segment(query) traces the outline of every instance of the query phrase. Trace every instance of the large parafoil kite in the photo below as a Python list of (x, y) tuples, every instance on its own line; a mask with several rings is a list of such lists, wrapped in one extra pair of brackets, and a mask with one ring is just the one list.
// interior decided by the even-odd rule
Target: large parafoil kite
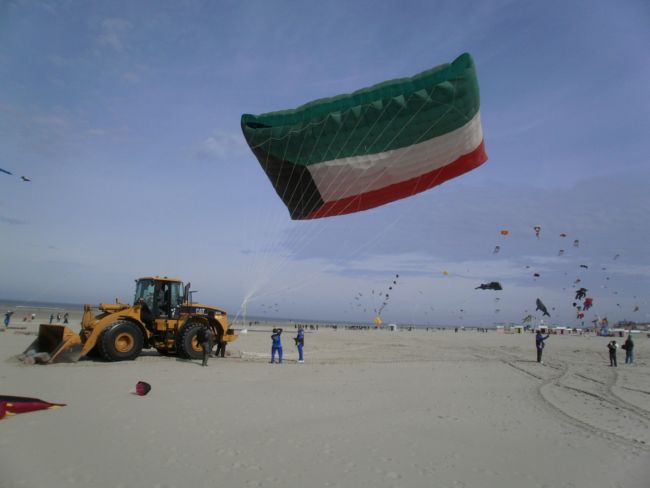
[(422, 192), (474, 169), (486, 161), (479, 108), (479, 90), (473, 60), (466, 52), (452, 62), (434, 68), (409, 78), (391, 80), (348, 94), (313, 101), (297, 108), (258, 115), (244, 114), (241, 118), (241, 127), (246, 140), (294, 220), (311, 219), (341, 215), (369, 209)]

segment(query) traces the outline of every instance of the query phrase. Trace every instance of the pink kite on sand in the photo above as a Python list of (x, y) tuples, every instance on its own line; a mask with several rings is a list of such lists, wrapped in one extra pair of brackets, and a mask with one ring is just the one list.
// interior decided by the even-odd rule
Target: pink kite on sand
[(151, 389), (151, 385), (145, 382), (141, 381), (139, 381), (136, 385), (136, 394), (140, 396), (144, 396), (148, 394), (149, 393)]
[(51, 403), (38, 399), (25, 397), (0, 395), (0, 418), (7, 416), (39, 410), (50, 409), (56, 409), (67, 404), (62, 404)]

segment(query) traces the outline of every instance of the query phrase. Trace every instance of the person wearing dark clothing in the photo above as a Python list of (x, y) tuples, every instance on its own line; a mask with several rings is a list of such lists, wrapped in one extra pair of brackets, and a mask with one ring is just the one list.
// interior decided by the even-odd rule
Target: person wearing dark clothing
[(610, 367), (617, 367), (617, 358), (616, 353), (617, 355), (618, 344), (614, 341), (610, 341), (607, 346), (609, 351)]
[(298, 363), (303, 363), (304, 361), (303, 353), (304, 341), (304, 330), (302, 326), (299, 326), (297, 335), (294, 339), (296, 345), (298, 350), (299, 360), (298, 358)]
[(54, 314), (50, 314), (49, 320), (49, 324), (53, 324), (52, 323), (54, 319)]
[(69, 313), (66, 312), (63, 317), (64, 321), (63, 322), (64, 324), (68, 324), (69, 322)]
[(281, 334), (284, 329), (278, 328), (273, 329), (273, 333), (271, 337), (272, 341), (272, 352), (271, 363), (275, 363), (275, 358), (276, 352), (278, 355), (278, 363), (282, 363), (283, 352), (281, 340)]
[(226, 342), (221, 340), (217, 340), (217, 346), (215, 352), (215, 357), (223, 357), (225, 356), (226, 346)]
[(163, 284), (158, 291), (157, 298), (157, 303), (158, 311), (159, 315), (170, 315), (170, 304), (169, 295), (170, 291), (167, 285)]
[(544, 342), (547, 338), (548, 339), (550, 334), (548, 334), (544, 337), (541, 332), (542, 331), (538, 331), (535, 338), (537, 354), (537, 362), (543, 364), (542, 357), (543, 349), (545, 345)]
[(634, 360), (634, 356), (633, 352), (634, 348), (634, 343), (631, 337), (630, 333), (627, 338), (622, 347), (625, 351), (625, 364), (632, 364)]
[(10, 323), (11, 318), (14, 313), (13, 311), (9, 311), (5, 313), (4, 319), (4, 323), (5, 327), (8, 327)]
[(212, 347), (212, 343), (214, 338), (214, 334), (212, 330), (206, 327), (203, 327), (198, 330), (197, 335), (197, 340), (200, 344), (203, 350), (203, 359), (202, 366), (208, 366), (208, 358), (210, 354)]

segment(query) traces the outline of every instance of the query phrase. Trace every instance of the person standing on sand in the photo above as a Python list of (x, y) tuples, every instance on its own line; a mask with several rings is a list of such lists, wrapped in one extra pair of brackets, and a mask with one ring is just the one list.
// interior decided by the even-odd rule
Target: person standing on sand
[(302, 325), (301, 325), (299, 326), (298, 327), (298, 331), (297, 335), (294, 339), (295, 343), (297, 347), (299, 356), (298, 363), (303, 363), (304, 361), (303, 351), (304, 343), (304, 330)]
[(61, 317), (60, 313), (57, 313), (56, 318), (57, 322), (60, 322), (61, 318)]
[(616, 357), (618, 346), (617, 342), (614, 340), (610, 342), (609, 342), (607, 346), (607, 347), (609, 351), (610, 367), (617, 367), (617, 355)]
[(64, 321), (63, 323), (66, 324), (70, 323), (69, 322), (69, 314), (70, 313), (66, 312), (63, 317)]
[(544, 343), (545, 340), (548, 339), (550, 334), (547, 334), (545, 338), (540, 331), (542, 330), (538, 330), (535, 338), (537, 355), (537, 362), (543, 364), (542, 357), (543, 349), (545, 344)]
[(13, 311), (7, 311), (5, 314), (4, 319), (4, 323), (5, 327), (8, 327), (10, 323), (11, 318), (14, 313)]
[(203, 350), (203, 357), (202, 366), (208, 366), (208, 358), (210, 354), (214, 337), (214, 334), (210, 328), (206, 327), (203, 327), (198, 330), (196, 337)]
[(271, 335), (272, 343), (271, 364), (275, 363), (275, 356), (277, 351), (278, 357), (278, 364), (282, 364), (283, 352), (281, 340), (281, 336), (283, 329), (281, 328), (274, 328), (272, 336)]
[(633, 354), (634, 347), (634, 343), (631, 337), (631, 332), (622, 346), (622, 349), (626, 350), (625, 351), (625, 364), (633, 364), (634, 357)]
[(51, 313), (49, 319), (49, 324), (53, 324), (52, 323), (54, 319), (54, 315), (55, 314)]

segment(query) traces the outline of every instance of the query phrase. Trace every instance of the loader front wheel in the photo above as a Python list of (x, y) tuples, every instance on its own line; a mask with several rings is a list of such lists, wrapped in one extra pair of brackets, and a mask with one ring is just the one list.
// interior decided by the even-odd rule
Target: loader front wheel
[(128, 321), (118, 321), (104, 331), (100, 338), (99, 344), (101, 354), (105, 360), (110, 361), (132, 360), (139, 356), (142, 349), (144, 340), (142, 332), (138, 326)]
[(190, 322), (185, 325), (182, 330), (180, 340), (180, 345), (179, 349), (182, 356), (189, 359), (201, 359), (203, 356), (203, 350), (197, 339), (197, 332), (205, 326), (199, 322)]

